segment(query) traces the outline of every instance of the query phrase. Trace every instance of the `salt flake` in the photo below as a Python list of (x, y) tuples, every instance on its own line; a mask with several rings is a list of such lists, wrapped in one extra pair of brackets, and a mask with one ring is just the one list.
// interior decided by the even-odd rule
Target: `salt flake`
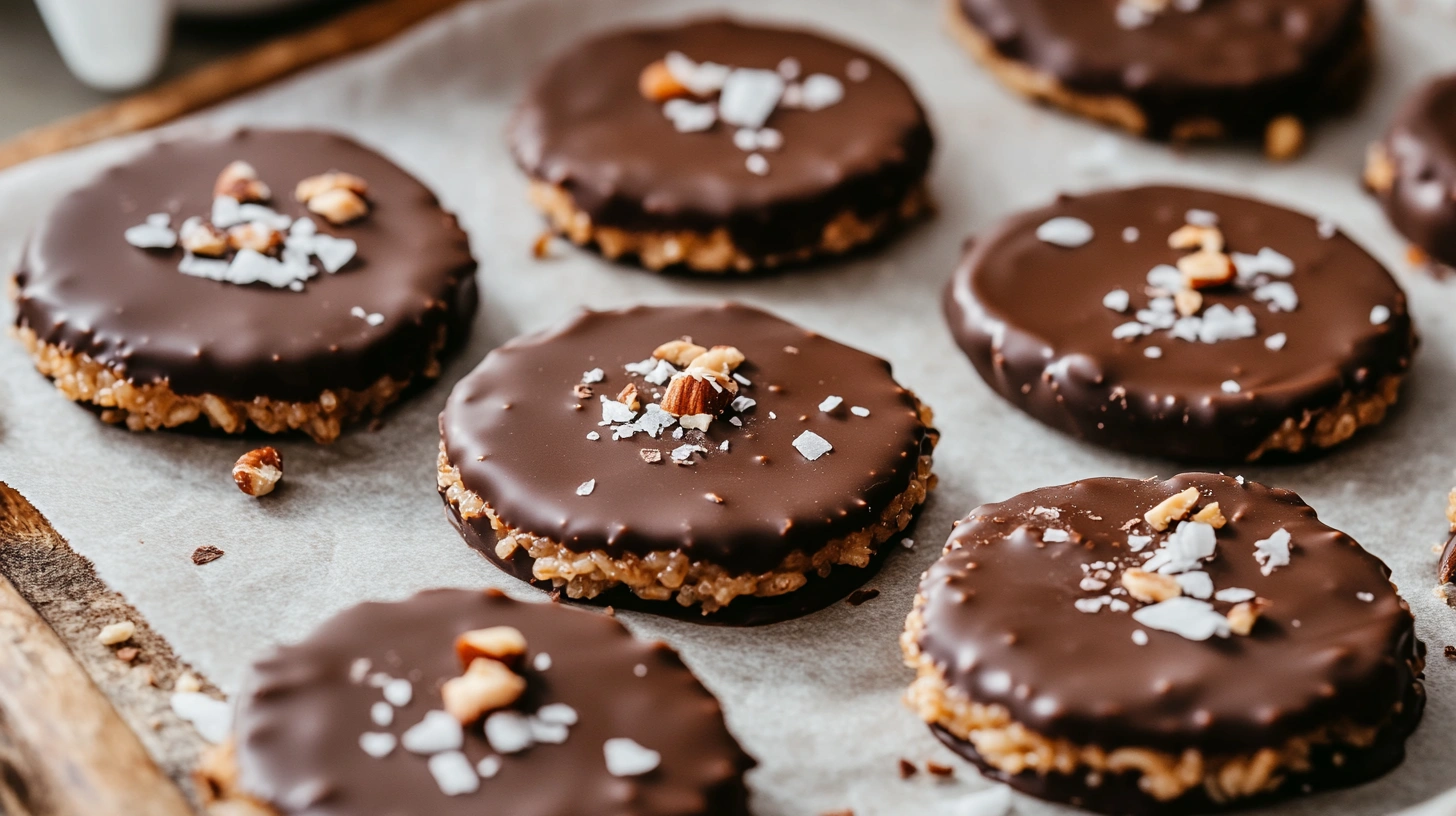
[(1147, 628), (1174, 633), (1189, 640), (1202, 641), (1214, 636), (1228, 637), (1230, 630), (1227, 618), (1217, 612), (1208, 602), (1183, 596), (1179, 596), (1161, 602), (1142, 607), (1132, 613), (1133, 619)]
[(645, 747), (629, 738), (612, 738), (605, 741), (603, 750), (607, 770), (612, 776), (621, 777), (637, 776), (648, 773), (657, 768), (661, 761), (660, 753)]
[(1080, 219), (1067, 216), (1059, 216), (1046, 221), (1037, 228), (1036, 237), (1043, 242), (1066, 248), (1078, 248), (1090, 242), (1095, 234), (1090, 224)]
[(827, 440), (811, 431), (805, 430), (791, 443), (807, 460), (814, 461), (832, 450), (832, 446)]

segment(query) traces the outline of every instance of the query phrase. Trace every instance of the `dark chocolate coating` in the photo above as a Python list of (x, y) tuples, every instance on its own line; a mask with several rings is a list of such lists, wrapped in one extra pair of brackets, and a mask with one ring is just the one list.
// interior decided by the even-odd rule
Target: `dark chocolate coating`
[[(1314, 219), (1268, 203), (1188, 188), (1145, 187), (1062, 197), (1049, 206), (1012, 216), (971, 244), (945, 295), (945, 312), (955, 338), (984, 379), (999, 395), (1044, 423), (1082, 439), (1126, 451), (1194, 461), (1239, 461), (1251, 455), (1286, 419), (1338, 404), (1342, 394), (1375, 392), (1382, 378), (1406, 371), (1416, 344), (1405, 296), (1387, 270), (1343, 233), (1321, 239)], [(1131, 341), (1115, 339), (1111, 332), (1149, 302), (1144, 293), (1147, 272), (1158, 264), (1173, 264), (1188, 251), (1168, 248), (1168, 237), (1195, 207), (1216, 213), (1229, 250), (1253, 254), (1268, 246), (1295, 261), (1295, 272), (1283, 279), (1295, 287), (1300, 303), (1293, 312), (1274, 312), (1244, 289), (1227, 286), (1203, 290), (1204, 304), (1245, 305), (1257, 316), (1258, 336), (1212, 343), (1190, 343), (1160, 331)], [(1079, 248), (1063, 248), (1037, 239), (1037, 227), (1055, 216), (1076, 216), (1094, 227), (1094, 239)], [(1103, 296), (1118, 287), (1131, 293), (1133, 307), (1123, 314), (1102, 305)], [(1282, 331), (1288, 343), (1278, 351), (1265, 348), (1265, 339)], [(1369, 316), (1376, 305), (1387, 306), (1391, 316), (1375, 326)], [(1141, 231), (1137, 242), (1125, 243), (1121, 234), (1129, 225)], [(1226, 379), (1241, 385), (1239, 394), (1221, 391)], [(1160, 359), (1143, 356), (1150, 344), (1163, 349)]]
[(1307, 117), (1342, 103), (1362, 86), (1364, 63), (1368, 61), (1365, 0), (1204, 0), (1198, 10), (1184, 13), (1171, 7), (1143, 28), (1123, 29), (1116, 20), (1117, 0), (957, 0), (963, 18), (989, 39), (998, 54), (1051, 76), (1073, 93), (1126, 97), (1138, 106), (1147, 118), (1147, 137), (1169, 139), (1177, 123), (1200, 118), (1217, 119), (1231, 138), (1261, 137), (1270, 119), (1287, 113)]
[[(727, 229), (736, 246), (752, 258), (818, 245), (824, 225), (847, 210), (867, 217), (893, 211), (923, 181), (934, 143), (925, 115), (908, 84), (885, 63), (868, 53), (808, 31), (744, 25), (727, 19), (708, 19), (674, 26), (617, 31), (571, 46), (536, 79), (510, 123), (510, 143), (518, 165), (534, 179), (564, 188), (596, 224), (636, 231)], [(746, 153), (733, 144), (734, 127), (721, 122), (705, 133), (678, 133), (656, 104), (638, 92), (639, 74), (671, 51), (679, 51), (696, 61), (712, 61), (735, 67), (774, 69), (785, 57), (799, 60), (803, 76), (822, 72), (842, 80), (845, 91), (842, 101), (818, 111), (778, 109), (766, 124), (784, 134), (783, 148), (765, 153), (771, 170), (761, 178), (745, 170)], [(870, 64), (869, 77), (859, 82), (846, 78), (846, 65), (856, 58)]]
[(1392, 224), (1405, 236), (1436, 260), (1456, 267), (1456, 74), (1436, 78), (1420, 89), (1404, 106), (1385, 137), (1386, 151), (1396, 170), (1393, 187), (1378, 196)]
[(1438, 563), (1437, 574), (1439, 584), (1449, 583), (1456, 575), (1456, 533), (1452, 533), (1443, 547)]
[[(443, 328), (449, 347), (464, 339), (476, 309), (475, 267), (465, 235), (428, 189), (389, 160), (343, 136), (323, 132), (243, 129), (215, 138), (161, 142), (66, 196), (36, 229), (20, 264), (17, 325), (31, 327), (43, 341), (87, 355), (141, 384), (167, 381), (175, 394), (210, 394), (238, 400), (317, 401), (323, 389), (365, 389), (385, 374), (402, 381), (422, 372)], [(274, 192), (271, 207), (294, 218), (309, 214), (292, 196), (297, 181), (335, 169), (356, 174), (368, 181), (371, 212), (360, 221), (336, 227), (313, 215), (321, 232), (357, 241), (358, 255), (338, 273), (319, 272), (301, 293), (260, 283), (239, 285), (184, 275), (176, 269), (184, 250), (137, 249), (124, 241), (123, 232), (152, 213), (169, 212), (174, 229), (189, 216), (210, 216), (214, 180), (234, 160), (250, 162)], [(350, 313), (355, 306), (385, 316), (376, 327)]]
[[(1005, 706), (1013, 720), (1042, 735), (1105, 748), (1140, 746), (1175, 754), (1192, 747), (1207, 755), (1248, 754), (1337, 723), (1383, 727), (1410, 702), (1423, 662), (1424, 646), (1416, 639), (1410, 610), (1389, 581), (1390, 569), (1345, 534), (1329, 527), (1294, 493), (1214, 474), (1186, 473), (1165, 481), (1099, 478), (1039, 489), (977, 508), (954, 529), (943, 555), (922, 578), (924, 629), (918, 643), (952, 689), (977, 703)], [(1217, 502), (1229, 523), (1217, 531), (1216, 556), (1202, 565), (1216, 589), (1245, 588), (1270, 601), (1250, 635), (1197, 641), (1143, 627), (1126, 612), (1081, 613), (1073, 602), (1106, 593), (1079, 589), (1084, 564), (1112, 560), (1135, 565), (1143, 562), (1128, 550), (1128, 534), (1151, 534), (1142, 514), (1189, 485), (1200, 489), (1202, 503)], [(1264, 576), (1255, 557), (1255, 543), (1282, 528), (1292, 537), (1290, 563)], [(1066, 530), (1071, 540), (1060, 544), (1042, 541), (1044, 529)], [(1130, 637), (1140, 628), (1149, 640), (1140, 647)], [(1034, 512), (1037, 507), (1060, 511), (1056, 520)], [(1216, 610), (1225, 614), (1233, 604), (1210, 599)], [(1398, 742), (1410, 728), (1386, 732)]]
[[(545, 537), (577, 552), (602, 550), (611, 555), (677, 550), (737, 573), (771, 570), (793, 551), (815, 552), (831, 540), (872, 526), (893, 499), (907, 489), (933, 434), (921, 422), (915, 397), (894, 381), (886, 361), (828, 339), (756, 309), (729, 302), (715, 306), (639, 307), (607, 312), (587, 312), (556, 329), (515, 340), (495, 350), (453, 389), (440, 422), (447, 453), (466, 487), (483, 498), (507, 526)], [(639, 434), (613, 442), (610, 426), (601, 426), (600, 395), (612, 398), (630, 381), (642, 389), (644, 405), (661, 389), (625, 372), (622, 365), (648, 359), (658, 345), (686, 335), (703, 345), (735, 345), (747, 358), (736, 372), (754, 383), (738, 392), (758, 403), (740, 415), (730, 410), (713, 421), (696, 464), (686, 467), (668, 461), (670, 452), (687, 441)], [(827, 438), (835, 450), (811, 462), (791, 444), (806, 429)], [(594, 366), (606, 372), (591, 398), (577, 399), (571, 389)], [(638, 451), (648, 447), (662, 450), (662, 463), (644, 463)], [(842, 396), (844, 404), (825, 414), (817, 406), (829, 395)], [(495, 538), (485, 518), (470, 522), (487, 541)], [(577, 487), (591, 478), (597, 482), (590, 496), (576, 496)], [(852, 416), (850, 406), (869, 408), (869, 417)], [(593, 430), (603, 435), (597, 442), (585, 438)], [(743, 427), (728, 422), (736, 414)]]
[[(496, 592), (433, 589), (400, 603), (364, 603), (336, 616), (299, 645), (286, 646), (255, 665), (239, 703), (235, 730), (240, 787), (287, 815), (382, 816), (407, 813), (532, 816), (743, 816), (748, 813), (742, 774), (754, 765), (724, 726), (720, 705), (665, 643), (638, 641), (611, 617), (555, 605), (515, 602)], [(442, 708), (438, 685), (461, 673), (453, 642), (465, 630), (508, 625), (523, 632), (531, 655), (549, 653), (552, 667), (537, 672), (528, 661), (519, 669), (529, 681), (525, 698), (516, 707), (529, 714), (547, 703), (567, 703), (580, 715), (564, 744), (540, 744), (523, 752), (502, 756), (502, 768), (473, 794), (446, 797), (426, 769), (426, 758), (398, 748), (381, 760), (366, 755), (357, 743), (362, 732), (388, 731), (398, 736), (432, 710)], [(349, 681), (351, 664), (358, 658), (370, 658), (374, 669), (413, 681), (414, 697), (385, 729), (370, 722), (370, 705), (382, 699), (379, 689)], [(607, 773), (602, 749), (606, 739), (626, 737), (661, 754), (661, 766), (641, 777), (619, 778)], [(479, 725), (466, 728), (464, 752), (473, 764), (492, 753)], [(647, 666), (644, 677), (633, 673), (637, 665)]]
[[(763, 626), (794, 619), (822, 610), (849, 596), (876, 575), (883, 564), (900, 547), (887, 545), (879, 549), (865, 568), (836, 567), (825, 577), (811, 571), (802, 587), (789, 593), (773, 596), (738, 596), (727, 606), (705, 616), (699, 606), (687, 606), (642, 598), (623, 586), (612, 587), (591, 599), (572, 599), (558, 592), (554, 597), (556, 602), (650, 613), (706, 625), (744, 627)], [(489, 530), (484, 537), (479, 530), (463, 521), (456, 507), (448, 502), (442, 492), (447, 519), (468, 544), (501, 570), (548, 593), (555, 590), (551, 581), (536, 579), (533, 574), (533, 560), (524, 549), (518, 549), (507, 559), (501, 559), (495, 552), (496, 537)]]

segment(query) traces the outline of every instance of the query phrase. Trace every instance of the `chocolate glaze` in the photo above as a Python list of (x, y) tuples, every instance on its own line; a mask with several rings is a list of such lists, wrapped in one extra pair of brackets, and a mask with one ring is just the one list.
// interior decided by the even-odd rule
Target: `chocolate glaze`
[(1390, 220), (1399, 231), (1435, 259), (1451, 266), (1456, 266), (1456, 74), (1436, 78), (1420, 89), (1404, 106), (1385, 137), (1386, 151), (1396, 170), (1393, 187), (1378, 196)]
[[(1389, 580), (1390, 569), (1346, 535), (1325, 525), (1296, 494), (1215, 474), (1187, 473), (1166, 481), (1099, 478), (1025, 492), (1007, 501), (980, 506), (957, 526), (943, 555), (922, 578), (925, 626), (919, 647), (943, 671), (948, 685), (973, 701), (1007, 707), (1013, 719), (1041, 735), (1105, 747), (1144, 746), (1175, 754), (1192, 747), (1207, 754), (1250, 753), (1339, 721), (1372, 727), (1386, 724), (1418, 682), (1425, 647), (1415, 637), (1412, 614)], [(1229, 523), (1217, 532), (1217, 555), (1203, 566), (1217, 590), (1241, 586), (1272, 602), (1249, 635), (1197, 642), (1169, 632), (1147, 630), (1148, 644), (1137, 646), (1130, 634), (1141, 627), (1128, 612), (1081, 613), (1073, 602), (1105, 593), (1080, 590), (1083, 563), (1129, 558), (1127, 534), (1150, 534), (1142, 513), (1190, 485), (1199, 488), (1203, 504), (1216, 500)], [(1264, 576), (1253, 544), (1282, 528), (1292, 535), (1291, 562)], [(1070, 532), (1068, 543), (1046, 543), (1041, 538), (1048, 527)], [(1037, 507), (1060, 511), (1055, 521), (1033, 512)], [(1233, 604), (1211, 600), (1217, 610), (1225, 613)]]
[[(464, 485), (482, 497), (508, 526), (548, 538), (577, 552), (602, 550), (611, 555), (680, 549), (692, 559), (708, 561), (735, 573), (770, 570), (792, 551), (815, 552), (830, 540), (874, 525), (887, 505), (910, 485), (920, 454), (932, 446), (932, 433), (920, 421), (915, 396), (895, 382), (886, 361), (825, 338), (756, 309), (729, 302), (715, 306), (639, 307), (607, 312), (587, 312), (556, 329), (518, 339), (496, 350), (454, 388), (440, 422), (448, 457), (459, 469)], [(601, 394), (612, 398), (629, 382), (635, 382), (649, 401), (654, 388), (622, 367), (648, 358), (658, 345), (685, 335), (704, 345), (735, 345), (747, 358), (736, 372), (754, 383), (738, 392), (758, 403), (741, 415), (730, 410), (713, 422), (692, 467), (667, 462), (670, 451), (692, 439), (651, 438), (643, 434), (613, 442), (610, 427), (601, 426)], [(805, 459), (791, 444), (806, 429), (825, 437), (835, 448), (814, 462)], [(574, 398), (572, 389), (586, 369), (601, 367), (606, 376), (589, 399)], [(648, 465), (638, 453), (647, 447), (661, 449), (664, 462)], [(827, 414), (817, 406), (831, 394), (843, 397), (843, 404)], [(487, 520), (470, 522), (487, 541), (494, 538)], [(590, 496), (576, 496), (577, 487), (591, 478), (597, 482)], [(851, 405), (870, 409), (868, 418), (849, 414)], [(593, 430), (603, 435), (598, 442), (585, 438)], [(736, 414), (743, 427), (728, 422)]]
[[(864, 569), (838, 567), (824, 577), (810, 571), (803, 586), (792, 592), (775, 596), (741, 596), (709, 615), (704, 615), (700, 607), (645, 599), (622, 586), (613, 587), (590, 599), (573, 599), (557, 592), (553, 597), (557, 602), (650, 613), (706, 625), (747, 627), (768, 625), (798, 618), (821, 610), (851, 595), (877, 574), (881, 566), (899, 546), (881, 546)], [(533, 573), (534, 560), (522, 549), (518, 549), (507, 559), (501, 559), (495, 552), (496, 537), (488, 530), (485, 537), (473, 526), (464, 523), (456, 507), (448, 502), (442, 493), (448, 521), (469, 545), (506, 573), (547, 592), (555, 591), (552, 582), (535, 579)]]
[[(925, 176), (934, 143), (924, 112), (908, 85), (886, 64), (871, 54), (808, 31), (744, 25), (727, 19), (706, 19), (682, 25), (617, 31), (574, 45), (538, 76), (513, 118), (508, 136), (517, 162), (532, 178), (564, 188), (596, 224), (638, 231), (727, 229), (738, 248), (753, 258), (819, 244), (822, 227), (845, 210), (868, 216), (895, 210)], [(657, 104), (640, 95), (637, 78), (646, 67), (675, 49), (693, 59), (740, 67), (772, 69), (788, 56), (801, 62), (802, 76), (823, 72), (842, 80), (846, 94), (838, 104), (816, 111), (778, 109), (766, 125), (783, 132), (783, 149), (766, 153), (771, 170), (757, 177), (744, 168), (747, 154), (732, 143), (733, 128), (720, 122), (708, 132), (679, 134)], [(869, 76), (859, 83), (846, 78), (846, 65), (855, 58), (870, 64)]]
[[(754, 765), (725, 727), (719, 705), (666, 644), (638, 641), (611, 617), (548, 604), (520, 603), (494, 592), (433, 589), (400, 603), (364, 603), (336, 616), (299, 645), (286, 646), (255, 665), (239, 703), (236, 726), (239, 785), (286, 815), (357, 816), (412, 813), (531, 816), (737, 816), (748, 813), (742, 774)], [(549, 653), (552, 666), (544, 672), (522, 666), (529, 688), (518, 708), (529, 714), (546, 703), (567, 703), (580, 714), (566, 742), (503, 756), (501, 770), (474, 794), (446, 797), (427, 771), (425, 758), (398, 748), (381, 760), (368, 757), (358, 745), (360, 733), (385, 730), (398, 736), (442, 704), (438, 686), (461, 672), (452, 643), (462, 631), (500, 625), (515, 627), (525, 635), (531, 655)], [(386, 729), (370, 722), (370, 705), (382, 699), (379, 689), (349, 681), (350, 665), (360, 657), (371, 659), (373, 670), (412, 680), (415, 695)], [(620, 778), (607, 774), (602, 752), (605, 740), (624, 736), (662, 754), (661, 767), (640, 777)], [(492, 753), (479, 726), (467, 727), (464, 752), (473, 764)], [(640, 678), (633, 671), (639, 664), (648, 670)]]
[(1284, 113), (1306, 117), (1347, 100), (1360, 85), (1368, 46), (1365, 31), (1367, 12), (1365, 0), (1204, 0), (1198, 11), (1184, 12), (1170, 8), (1144, 27), (1130, 30), (1120, 27), (1115, 16), (1119, 0), (957, 0), (963, 18), (988, 38), (999, 54), (1054, 77), (1072, 92), (1127, 97), (1147, 116), (1147, 136), (1166, 140), (1180, 121), (1210, 117), (1223, 123), (1229, 137), (1261, 137), (1269, 120)]
[[(243, 129), (215, 138), (162, 142), (66, 196), (36, 229), (20, 264), (17, 325), (31, 327), (43, 341), (85, 354), (140, 383), (167, 381), (176, 394), (210, 393), (240, 401), (262, 396), (280, 400), (317, 401), (323, 389), (364, 389), (386, 374), (402, 380), (421, 372), (442, 327), (452, 346), (465, 338), (476, 308), (475, 267), (465, 235), (428, 189), (389, 160), (343, 136), (322, 132)], [(293, 186), (303, 178), (336, 169), (356, 174), (368, 181), (371, 213), (360, 221), (337, 228), (316, 217), (321, 231), (358, 242), (357, 257), (335, 275), (320, 271), (300, 293), (259, 283), (243, 286), (184, 275), (176, 269), (183, 250), (141, 250), (125, 242), (123, 232), (154, 212), (170, 212), (174, 228), (191, 215), (209, 217), (215, 178), (233, 160), (249, 161), (273, 190), (272, 208), (296, 218), (308, 213), (293, 197)], [(383, 324), (373, 327), (350, 313), (355, 306), (384, 315)]]
[[(1063, 432), (1120, 450), (1192, 460), (1243, 460), (1288, 418), (1336, 404), (1344, 392), (1372, 392), (1383, 377), (1406, 371), (1416, 343), (1404, 293), (1375, 259), (1342, 233), (1324, 240), (1310, 217), (1259, 201), (1186, 188), (1144, 187), (1060, 198), (1049, 206), (1012, 216), (970, 246), (947, 291), (945, 309), (952, 332), (985, 381), (1012, 404)], [(1296, 271), (1284, 280), (1295, 286), (1300, 304), (1293, 312), (1274, 312), (1243, 289), (1224, 287), (1203, 290), (1204, 303), (1248, 306), (1257, 318), (1258, 336), (1209, 344), (1185, 342), (1160, 331), (1132, 341), (1114, 339), (1111, 332), (1149, 302), (1143, 291), (1147, 272), (1158, 264), (1172, 264), (1188, 251), (1169, 249), (1167, 239), (1193, 207), (1217, 213), (1229, 250), (1252, 254), (1267, 246), (1293, 259)], [(1056, 216), (1075, 216), (1094, 226), (1095, 237), (1087, 245), (1070, 249), (1043, 242), (1035, 234), (1039, 225)], [(1131, 292), (1133, 308), (1122, 314), (1104, 306), (1102, 298), (1117, 287)], [(1288, 344), (1276, 352), (1264, 347), (1266, 337), (1285, 332)], [(1372, 326), (1370, 312), (1378, 304), (1391, 311), (1386, 323)], [(1129, 225), (1141, 231), (1137, 242), (1125, 243), (1121, 234)], [(1220, 385), (1228, 379), (1240, 384), (1241, 393), (1224, 393)], [(1161, 359), (1143, 356), (1150, 344), (1162, 349)]]

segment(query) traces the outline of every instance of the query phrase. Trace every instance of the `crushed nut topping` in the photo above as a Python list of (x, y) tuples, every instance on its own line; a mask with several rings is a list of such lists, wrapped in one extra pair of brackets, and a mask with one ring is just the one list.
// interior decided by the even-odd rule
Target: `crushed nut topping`
[(1149, 603), (1157, 603), (1181, 595), (1182, 591), (1178, 581), (1172, 577), (1135, 568), (1129, 568), (1122, 573), (1122, 585), (1137, 600)]
[(1171, 522), (1180, 520), (1187, 516), (1199, 499), (1199, 493), (1196, 487), (1190, 487), (1166, 499), (1144, 514), (1144, 519), (1154, 530), (1163, 531), (1167, 529)]
[(233, 479), (241, 491), (250, 496), (259, 497), (271, 493), (283, 476), (283, 464), (281, 454), (272, 446), (264, 446), (244, 454), (237, 460), (232, 470)]

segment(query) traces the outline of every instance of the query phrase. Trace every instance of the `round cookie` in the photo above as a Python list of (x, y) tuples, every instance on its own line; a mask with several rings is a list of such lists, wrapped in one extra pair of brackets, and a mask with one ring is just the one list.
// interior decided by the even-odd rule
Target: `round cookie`
[[(222, 799), (250, 801), (279, 816), (365, 816), (409, 813), (532, 816), (747, 816), (743, 774), (755, 764), (726, 729), (719, 704), (666, 644), (638, 641), (611, 617), (556, 605), (515, 602), (494, 591), (432, 590), (398, 603), (365, 603), (339, 614), (298, 645), (286, 646), (254, 665), (238, 702), (233, 741), (207, 763), (211, 787)], [(519, 696), (504, 695), (485, 703), (480, 689), (507, 687)]]
[(1303, 149), (1305, 123), (1328, 110), (1348, 105), (1362, 88), (1370, 63), (1369, 21), (1365, 0), (1094, 0), (1088, 3), (1053, 0), (952, 0), (951, 27), (975, 57), (1008, 86), (1027, 97), (1158, 140), (1260, 139), (1271, 158), (1288, 159)]
[(947, 292), (945, 306), (952, 333), (986, 382), (1009, 402), (1050, 426), (1082, 439), (1130, 452), (1199, 461), (1253, 460), (1270, 453), (1299, 454), (1327, 448), (1384, 419), (1417, 344), (1403, 292), (1376, 260), (1330, 224), (1270, 204), (1201, 190), (1156, 186), (1061, 197), (1050, 206), (1014, 215), (971, 244)]
[(1456, 268), (1456, 74), (1432, 79), (1405, 104), (1383, 140), (1372, 144), (1367, 154), (1364, 181), (1380, 201), (1393, 225), (1422, 251), (1439, 262)]
[(907, 663), (918, 672), (906, 700), (944, 743), (990, 776), (1033, 796), (1115, 814), (1179, 814), (1244, 807), (1311, 790), (1357, 784), (1389, 771), (1403, 759), (1405, 741), (1422, 714), (1424, 646), (1415, 636), (1411, 613), (1390, 582), (1390, 569), (1346, 535), (1319, 522), (1314, 511), (1293, 493), (1220, 475), (1194, 473), (1164, 481), (1099, 478), (1039, 489), (977, 508), (957, 525), (941, 558), (925, 573), (901, 642)]
[(465, 540), (510, 574), (571, 598), (718, 623), (759, 624), (795, 617), (831, 604), (869, 578), (932, 488), (931, 453), (937, 437), (927, 408), (892, 378), (889, 363), (742, 304), (644, 308), (584, 313), (556, 329), (517, 339), (496, 350), (455, 387), (442, 414), (438, 487)]
[(216, 137), (161, 142), (67, 195), (36, 228), (17, 271), (17, 333), (40, 369), (66, 397), (96, 408), (104, 420), (143, 430), (205, 423), (233, 434), (252, 426), (271, 433), (302, 429), (321, 443), (334, 439), (347, 421), (380, 412), (410, 385), (438, 375), (440, 359), (465, 338), (476, 308), (475, 267), (465, 235), (428, 189), (389, 160), (345, 137), (317, 131), (244, 130)]
[(710, 19), (670, 26), (616, 31), (574, 45), (537, 77), (513, 118), (508, 135), (516, 161), (531, 179), (531, 198), (557, 232), (612, 259), (630, 257), (649, 269), (676, 267), (699, 273), (746, 272), (845, 253), (885, 237), (928, 208), (923, 184), (934, 142), (925, 114), (907, 83), (875, 56), (811, 32)]

